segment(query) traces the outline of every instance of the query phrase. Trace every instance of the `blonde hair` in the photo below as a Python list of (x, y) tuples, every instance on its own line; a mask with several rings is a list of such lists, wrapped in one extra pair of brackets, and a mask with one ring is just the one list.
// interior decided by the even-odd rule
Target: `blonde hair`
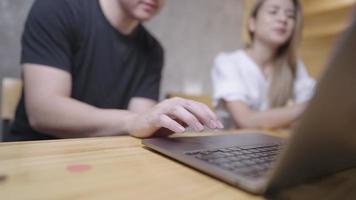
[[(292, 97), (293, 99), (293, 89), (298, 59), (298, 45), (300, 41), (302, 29), (303, 22), (302, 15), (302, 9), (299, 0), (291, 0), (293, 3), (296, 11), (295, 16), (295, 24), (293, 33), (289, 41), (278, 49), (276, 56), (274, 59), (274, 65), (272, 73), (270, 85), (268, 92), (269, 107), (273, 108), (285, 106)], [(253, 18), (257, 18), (258, 13), (263, 4), (267, 0), (257, 0), (253, 8), (249, 19)], [(254, 33), (249, 29), (248, 30), (252, 42), (254, 37)]]

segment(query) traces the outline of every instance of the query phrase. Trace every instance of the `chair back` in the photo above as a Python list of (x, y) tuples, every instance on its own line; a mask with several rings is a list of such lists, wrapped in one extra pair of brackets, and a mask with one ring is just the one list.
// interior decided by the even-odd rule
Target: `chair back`
[(15, 78), (5, 78), (2, 80), (1, 101), (1, 110), (2, 130), (2, 134), (8, 133), (9, 131), (10, 125), (14, 118), (15, 114), (16, 107), (19, 101), (21, 93), (22, 87), (22, 80)]

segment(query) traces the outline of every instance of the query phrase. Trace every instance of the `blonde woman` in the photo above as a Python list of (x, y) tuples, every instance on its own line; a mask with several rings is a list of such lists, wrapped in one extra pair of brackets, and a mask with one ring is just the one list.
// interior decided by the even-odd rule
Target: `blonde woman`
[[(233, 125), (238, 128), (265, 128), (270, 129), (286, 127), (294, 123), (305, 109), (306, 104), (313, 94), (315, 82), (308, 74), (306, 69), (302, 61), (298, 59), (297, 51), (302, 29), (302, 20), (301, 7), (298, 0), (257, 0), (248, 22), (248, 30), (251, 38), (251, 42), (246, 49), (240, 50), (230, 53), (222, 53), (217, 56), (212, 72), (212, 76), (214, 91), (214, 100), (219, 109), (224, 109), (228, 111), (229, 117)], [(229, 124), (224, 124), (229, 127)]]

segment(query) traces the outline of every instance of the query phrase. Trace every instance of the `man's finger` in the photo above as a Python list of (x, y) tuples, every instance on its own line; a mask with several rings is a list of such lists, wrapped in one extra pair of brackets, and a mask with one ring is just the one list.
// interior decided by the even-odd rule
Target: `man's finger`
[(173, 109), (172, 113), (168, 113), (170, 114), (177, 118), (177, 119), (181, 120), (185, 123), (191, 127), (196, 131), (202, 131), (204, 130), (204, 126), (200, 123), (199, 119), (190, 112), (184, 108), (180, 106), (178, 106)]
[(220, 124), (216, 117), (216, 116), (208, 107), (201, 104), (197, 102), (192, 101), (188, 101), (185, 107), (187, 109), (196, 116), (197, 116), (199, 120), (205, 124), (207, 126), (212, 129), (220, 128)]
[(158, 126), (166, 128), (174, 132), (181, 133), (185, 131), (185, 128), (174, 120), (167, 116), (168, 115), (162, 114), (160, 117)]

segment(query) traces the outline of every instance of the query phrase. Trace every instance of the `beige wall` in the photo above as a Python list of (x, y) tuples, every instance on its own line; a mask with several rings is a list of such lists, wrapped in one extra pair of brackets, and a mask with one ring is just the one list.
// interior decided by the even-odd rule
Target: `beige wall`
[(241, 47), (240, 39), (241, 37), (241, 27), (243, 12), (243, 0), (166, 0), (167, 5), (158, 16), (147, 25), (162, 42), (166, 50), (166, 62), (161, 91), (163, 95), (169, 92), (181, 92), (195, 95), (206, 94), (210, 94), (211, 90), (210, 71), (212, 67), (214, 57), (221, 51), (229, 51)]
[(0, 0), (0, 77), (1, 79), (6, 76), (15, 77), (19, 77), (20, 75), (19, 59), (20, 55), (20, 39), (23, 29), (23, 25), (27, 15), (29, 9), (32, 4), (33, 0)]

